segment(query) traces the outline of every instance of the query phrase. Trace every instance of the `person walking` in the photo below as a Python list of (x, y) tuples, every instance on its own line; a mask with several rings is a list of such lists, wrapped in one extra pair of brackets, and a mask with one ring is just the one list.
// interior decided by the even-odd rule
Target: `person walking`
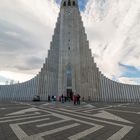
[(63, 93), (61, 97), (61, 102), (64, 103), (64, 98)]
[(80, 105), (80, 96), (81, 95), (77, 94), (77, 104)]
[(50, 95), (48, 95), (48, 102), (50, 102)]
[(54, 100), (54, 96), (52, 94), (52, 98), (51, 99), (53, 104)]
[(77, 95), (73, 95), (73, 100), (75, 106), (77, 102)]

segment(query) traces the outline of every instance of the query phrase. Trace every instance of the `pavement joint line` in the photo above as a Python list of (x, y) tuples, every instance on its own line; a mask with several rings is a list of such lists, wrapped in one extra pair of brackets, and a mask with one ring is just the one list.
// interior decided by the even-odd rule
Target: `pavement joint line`
[(18, 115), (32, 112), (35, 112), (40, 111), (36, 108), (27, 108), (25, 109), (19, 110), (15, 112), (9, 113), (8, 116), (14, 115)]
[(20, 109), (25, 108), (26, 109), (28, 107), (18, 107), (12, 106), (8, 108)]
[(26, 114), (20, 115), (8, 116), (6, 114), (6, 117), (0, 117), (0, 120), (4, 119), (15, 118), (21, 117), (32, 116), (36, 115), (36, 113), (31, 113), (33, 114)]
[(80, 132), (72, 136), (68, 137), (69, 140), (77, 140), (86, 136), (92, 133), (93, 133), (98, 130), (104, 127), (100, 126), (96, 126), (94, 127), (93, 127), (89, 129), (85, 130), (82, 132)]
[(6, 108), (0, 108), (2, 110), (8, 109)]
[(90, 109), (82, 112), (89, 112), (99, 110), (107, 109), (108, 108), (112, 108), (112, 106), (107, 107), (99, 108), (94, 109), (96, 108), (92, 109)]
[(98, 108), (94, 109), (96, 108), (92, 109), (90, 109), (82, 112), (89, 112), (93, 111), (106, 109), (116, 107), (124, 107), (122, 106), (127, 104), (119, 104), (117, 105), (110, 105), (106, 107)]
[(74, 109), (73, 111), (77, 112), (78, 111), (84, 111), (86, 109), (88, 110), (89, 108), (82, 108), (80, 109)]
[(138, 109), (138, 107), (128, 106), (122, 106), (120, 107), (127, 108), (134, 109)]
[(12, 119), (8, 120), (4, 120), (0, 121), (0, 123), (4, 123), (9, 122), (22, 120), (31, 119), (44, 117), (49, 115), (40, 115), (38, 116), (28, 117), (22, 118)]
[[(84, 109), (78, 110), (72, 110), (64, 108), (58, 108), (59, 110), (66, 111), (70, 112), (73, 111), (73, 113), (79, 111), (85, 112), (82, 110)], [(89, 113), (91, 112), (86, 112)]]
[(48, 123), (40, 124), (41, 125), (36, 125), (36, 127), (43, 127), (52, 125), (61, 123), (69, 121), (67, 120), (60, 120), (58, 121)]
[(112, 136), (107, 139), (108, 140), (122, 140), (122, 139), (127, 133), (133, 129), (133, 127), (128, 126), (124, 126), (124, 127), (120, 129), (117, 133), (113, 134)]
[(140, 112), (128, 111), (119, 110), (113, 109), (104, 109), (107, 110), (112, 111), (125, 113), (136, 114), (140, 114)]
[(24, 137), (28, 137), (28, 135), (16, 124), (11, 124), (10, 126), (13, 131), (19, 140), (23, 140)]
[(42, 137), (48, 135), (53, 134), (57, 132), (62, 132), (60, 131), (66, 130), (71, 128), (76, 127), (80, 125), (79, 123), (75, 123), (61, 127), (48, 131), (38, 134), (31, 136), (32, 137), (36, 136), (34, 137), (38, 136)]
[[(42, 118), (44, 119), (40, 119), (28, 121), (24, 122), (16, 123), (13, 124), (15, 125), (23, 125), (31, 123), (39, 122), (47, 120), (50, 120), (50, 118)], [(10, 124), (10, 125), (14, 125), (12, 124)]]

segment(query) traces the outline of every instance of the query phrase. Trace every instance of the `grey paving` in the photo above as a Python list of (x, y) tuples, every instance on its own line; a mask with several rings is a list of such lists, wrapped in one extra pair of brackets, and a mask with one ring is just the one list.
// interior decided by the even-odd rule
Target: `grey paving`
[(0, 102), (0, 140), (65, 140), (124, 140), (140, 140), (140, 104), (114, 104), (83, 102), (79, 105), (75, 105), (71, 102), (64, 103), (56, 102), (51, 103), (43, 102)]

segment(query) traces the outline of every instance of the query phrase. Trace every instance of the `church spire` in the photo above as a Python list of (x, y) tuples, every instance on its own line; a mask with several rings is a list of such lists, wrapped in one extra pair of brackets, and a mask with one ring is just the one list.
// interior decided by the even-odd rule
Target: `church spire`
[(62, 7), (73, 6), (77, 6), (78, 8), (78, 0), (62, 0), (61, 3), (61, 9)]

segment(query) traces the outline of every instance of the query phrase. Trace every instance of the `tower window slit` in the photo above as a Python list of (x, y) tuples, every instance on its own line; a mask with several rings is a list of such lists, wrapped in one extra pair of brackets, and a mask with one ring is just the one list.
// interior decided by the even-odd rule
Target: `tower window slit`
[(68, 6), (71, 6), (71, 4), (70, 0), (68, 2)]
[(64, 1), (63, 6), (66, 6), (66, 2), (65, 3)]
[(75, 1), (73, 1), (73, 6), (75, 6)]

